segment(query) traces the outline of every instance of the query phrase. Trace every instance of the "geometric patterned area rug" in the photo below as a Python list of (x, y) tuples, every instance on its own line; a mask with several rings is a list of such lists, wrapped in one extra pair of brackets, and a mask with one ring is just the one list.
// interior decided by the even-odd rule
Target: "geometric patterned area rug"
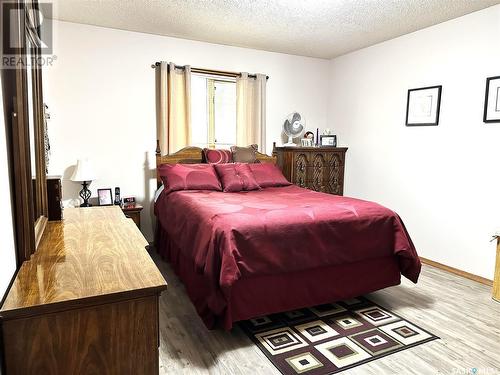
[(261, 317), (241, 322), (238, 324), (281, 373), (286, 375), (295, 374), (320, 375), (337, 373), (382, 357), (439, 338), (362, 296), (354, 299)]

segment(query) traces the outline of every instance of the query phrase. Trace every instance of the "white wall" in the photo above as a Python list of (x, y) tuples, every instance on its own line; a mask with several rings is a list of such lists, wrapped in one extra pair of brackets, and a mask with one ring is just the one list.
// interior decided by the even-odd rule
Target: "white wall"
[[(52, 156), (49, 167), (49, 174), (62, 174), (68, 179), (77, 158), (88, 157), (93, 161), (98, 178), (91, 186), (94, 196), (97, 188), (121, 186), (123, 195), (134, 195), (146, 206), (143, 212), (143, 233), (152, 241), (150, 203), (155, 189), (154, 171), (149, 170), (155, 167), (154, 153), (156, 134), (154, 70), (149, 66), (156, 61), (163, 60), (199, 67), (233, 71), (261, 72), (270, 76), (267, 88), (267, 151), (271, 150), (272, 142), (280, 140), (281, 125), (286, 115), (295, 110), (305, 114), (308, 128), (325, 127), (327, 114), (328, 82), (329, 61), (186, 40), (71, 23), (54, 21), (54, 50), (57, 60), (53, 66), (44, 70), (44, 93), (52, 118), (49, 124), (49, 132)], [(67, 200), (76, 197), (80, 186), (72, 181), (63, 181), (63, 198)]]
[[(0, 228), (2, 228), (2, 245), (0, 248), (0, 301), (2, 300), (6, 292), (10, 282), (16, 270), (16, 255), (14, 239), (14, 230), (12, 212), (12, 204), (8, 165), (7, 148), (4, 122), (4, 114), (2, 93), (0, 89), (0, 167), (0, 197), (2, 197), (3, 203), (0, 212)], [(0, 78), (0, 88), (2, 87), (2, 83)]]
[[(377, 201), (397, 211), (402, 217), (421, 256), (476, 274), (493, 279), (495, 245), (489, 241), (495, 228), (500, 228), (500, 176), (498, 169), (500, 158), (500, 124), (486, 124), (482, 122), (486, 77), (500, 75), (500, 5), (490, 8), (361, 50), (332, 60), (328, 121), (338, 135), (341, 143), (349, 147), (347, 156), (345, 190), (346, 195)], [(436, 127), (405, 127), (406, 96), (408, 89), (443, 84), (440, 124)]]

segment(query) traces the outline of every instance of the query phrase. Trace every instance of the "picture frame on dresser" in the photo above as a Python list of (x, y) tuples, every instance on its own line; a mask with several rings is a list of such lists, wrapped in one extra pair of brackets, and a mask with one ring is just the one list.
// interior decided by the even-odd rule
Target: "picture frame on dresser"
[(325, 135), (320, 135), (320, 146), (327, 147), (337, 147), (337, 136), (335, 135), (327, 134), (329, 135), (323, 134)]
[(495, 76), (493, 77), (488, 77), (486, 80), (485, 101), (484, 106), (483, 123), (500, 123), (500, 76)]
[(432, 86), (413, 89), (408, 90), (407, 98), (406, 119), (406, 126), (437, 126), (439, 123), (442, 88), (442, 85)]

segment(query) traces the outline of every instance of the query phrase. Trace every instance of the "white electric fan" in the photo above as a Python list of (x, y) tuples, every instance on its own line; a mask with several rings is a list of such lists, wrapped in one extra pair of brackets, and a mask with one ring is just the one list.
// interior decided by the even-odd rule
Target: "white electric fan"
[(305, 127), (305, 119), (297, 112), (293, 112), (288, 116), (284, 122), (283, 127), (283, 131), (288, 137), (288, 142), (283, 146), (297, 146), (293, 141), (293, 139), (299, 137), (303, 134)]

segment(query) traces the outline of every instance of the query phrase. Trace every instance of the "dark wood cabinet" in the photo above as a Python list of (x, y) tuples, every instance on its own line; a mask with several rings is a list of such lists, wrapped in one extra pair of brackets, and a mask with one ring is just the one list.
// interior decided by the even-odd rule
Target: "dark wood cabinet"
[(47, 192), (47, 200), (48, 216), (48, 220), (51, 221), (62, 220), (62, 189), (61, 176), (46, 176)]
[(343, 195), (345, 154), (348, 148), (328, 147), (278, 147), (274, 144), (273, 154), (277, 159), (277, 164), (281, 169), (285, 177), (291, 182), (299, 186), (316, 191), (339, 195)]

